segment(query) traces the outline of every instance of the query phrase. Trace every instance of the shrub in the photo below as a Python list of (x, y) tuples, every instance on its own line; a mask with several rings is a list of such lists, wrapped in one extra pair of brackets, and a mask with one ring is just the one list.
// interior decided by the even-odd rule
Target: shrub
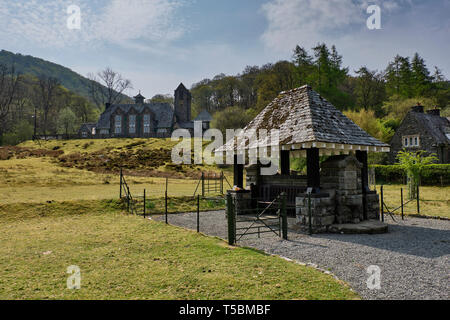
[[(424, 166), (421, 176), (421, 185), (427, 185), (446, 186), (450, 185), (450, 164), (444, 164), (442, 165), (435, 164)], [(405, 184), (406, 182), (407, 175), (405, 171), (401, 166), (397, 165), (372, 165), (371, 168), (375, 169), (375, 173), (377, 184)]]

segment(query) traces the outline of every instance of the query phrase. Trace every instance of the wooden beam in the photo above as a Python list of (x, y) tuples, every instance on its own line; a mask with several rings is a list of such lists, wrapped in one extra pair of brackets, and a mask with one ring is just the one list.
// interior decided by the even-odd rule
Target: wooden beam
[(308, 188), (312, 188), (313, 189), (313, 193), (319, 193), (320, 191), (320, 162), (319, 149), (315, 148), (312, 148), (307, 150), (307, 178)]
[(280, 159), (281, 175), (290, 175), (290, 151), (289, 151), (284, 150), (280, 151)]
[(244, 183), (244, 166), (243, 161), (239, 161), (239, 160), (243, 160), (242, 157), (243, 156), (235, 155), (234, 158), (234, 185), (238, 187), (239, 188), (243, 189)]

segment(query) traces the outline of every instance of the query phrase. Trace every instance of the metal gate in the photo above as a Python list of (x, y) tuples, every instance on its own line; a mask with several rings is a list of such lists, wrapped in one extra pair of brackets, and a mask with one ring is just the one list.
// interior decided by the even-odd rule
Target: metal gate
[(230, 245), (234, 245), (245, 237), (257, 235), (259, 239), (262, 234), (272, 233), (287, 240), (287, 234), (288, 228), (286, 202), (286, 194), (283, 193), (271, 202), (264, 202), (257, 199), (246, 200), (247, 204), (251, 203), (256, 204), (256, 208), (251, 207), (247, 208), (243, 208), (240, 203), (229, 194), (227, 196), (227, 209), (228, 231), (228, 239)]

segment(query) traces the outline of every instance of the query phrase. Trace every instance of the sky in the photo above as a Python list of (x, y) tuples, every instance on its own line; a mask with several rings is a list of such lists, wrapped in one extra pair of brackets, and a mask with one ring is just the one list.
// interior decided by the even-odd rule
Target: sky
[[(363, 65), (375, 70), (383, 70), (395, 55), (413, 56), (416, 51), (424, 58), (430, 70), (437, 66), (450, 79), (450, 0), (206, 0), (0, 0), (0, 49), (34, 56), (66, 66), (84, 76), (110, 67), (132, 81), (134, 87), (126, 94), (133, 95), (140, 91), (148, 98), (158, 94), (172, 94), (181, 81), (189, 88), (193, 84), (221, 73), (232, 75), (238, 74), (248, 65), (261, 65), (272, 62), (291, 59), (293, 48), (297, 45), (310, 49), (320, 42), (336, 46), (344, 58), (343, 63), (353, 72)], [(366, 12), (370, 4), (380, 7), (381, 29), (368, 29), (367, 21), (373, 12)], [(76, 9), (72, 5), (79, 7), (79, 21)]]

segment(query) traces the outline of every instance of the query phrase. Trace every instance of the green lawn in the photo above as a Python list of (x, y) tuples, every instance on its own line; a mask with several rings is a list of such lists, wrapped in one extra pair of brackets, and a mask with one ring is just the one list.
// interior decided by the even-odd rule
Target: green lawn
[[(450, 187), (430, 187), (424, 186), (420, 188), (420, 214), (426, 216), (450, 218)], [(401, 188), (403, 188), (404, 196), (404, 202), (408, 202), (408, 188), (404, 185), (386, 185), (383, 187), (384, 191), (384, 200), (390, 209), (398, 208), (401, 204)], [(404, 211), (405, 215), (417, 215), (417, 202), (413, 201), (405, 206)], [(377, 186), (378, 193), (380, 194), (380, 186)], [(400, 214), (401, 210), (397, 210), (395, 214)]]
[[(249, 249), (229, 247), (224, 241), (138, 217), (125, 215), (116, 201), (84, 201), (46, 204), (20, 204), (0, 205), (0, 280), (0, 299), (247, 299), (359, 299), (345, 284), (314, 269), (296, 264)], [(71, 264), (81, 267), (81, 290), (70, 290), (66, 288), (67, 277), (66, 270)]]

